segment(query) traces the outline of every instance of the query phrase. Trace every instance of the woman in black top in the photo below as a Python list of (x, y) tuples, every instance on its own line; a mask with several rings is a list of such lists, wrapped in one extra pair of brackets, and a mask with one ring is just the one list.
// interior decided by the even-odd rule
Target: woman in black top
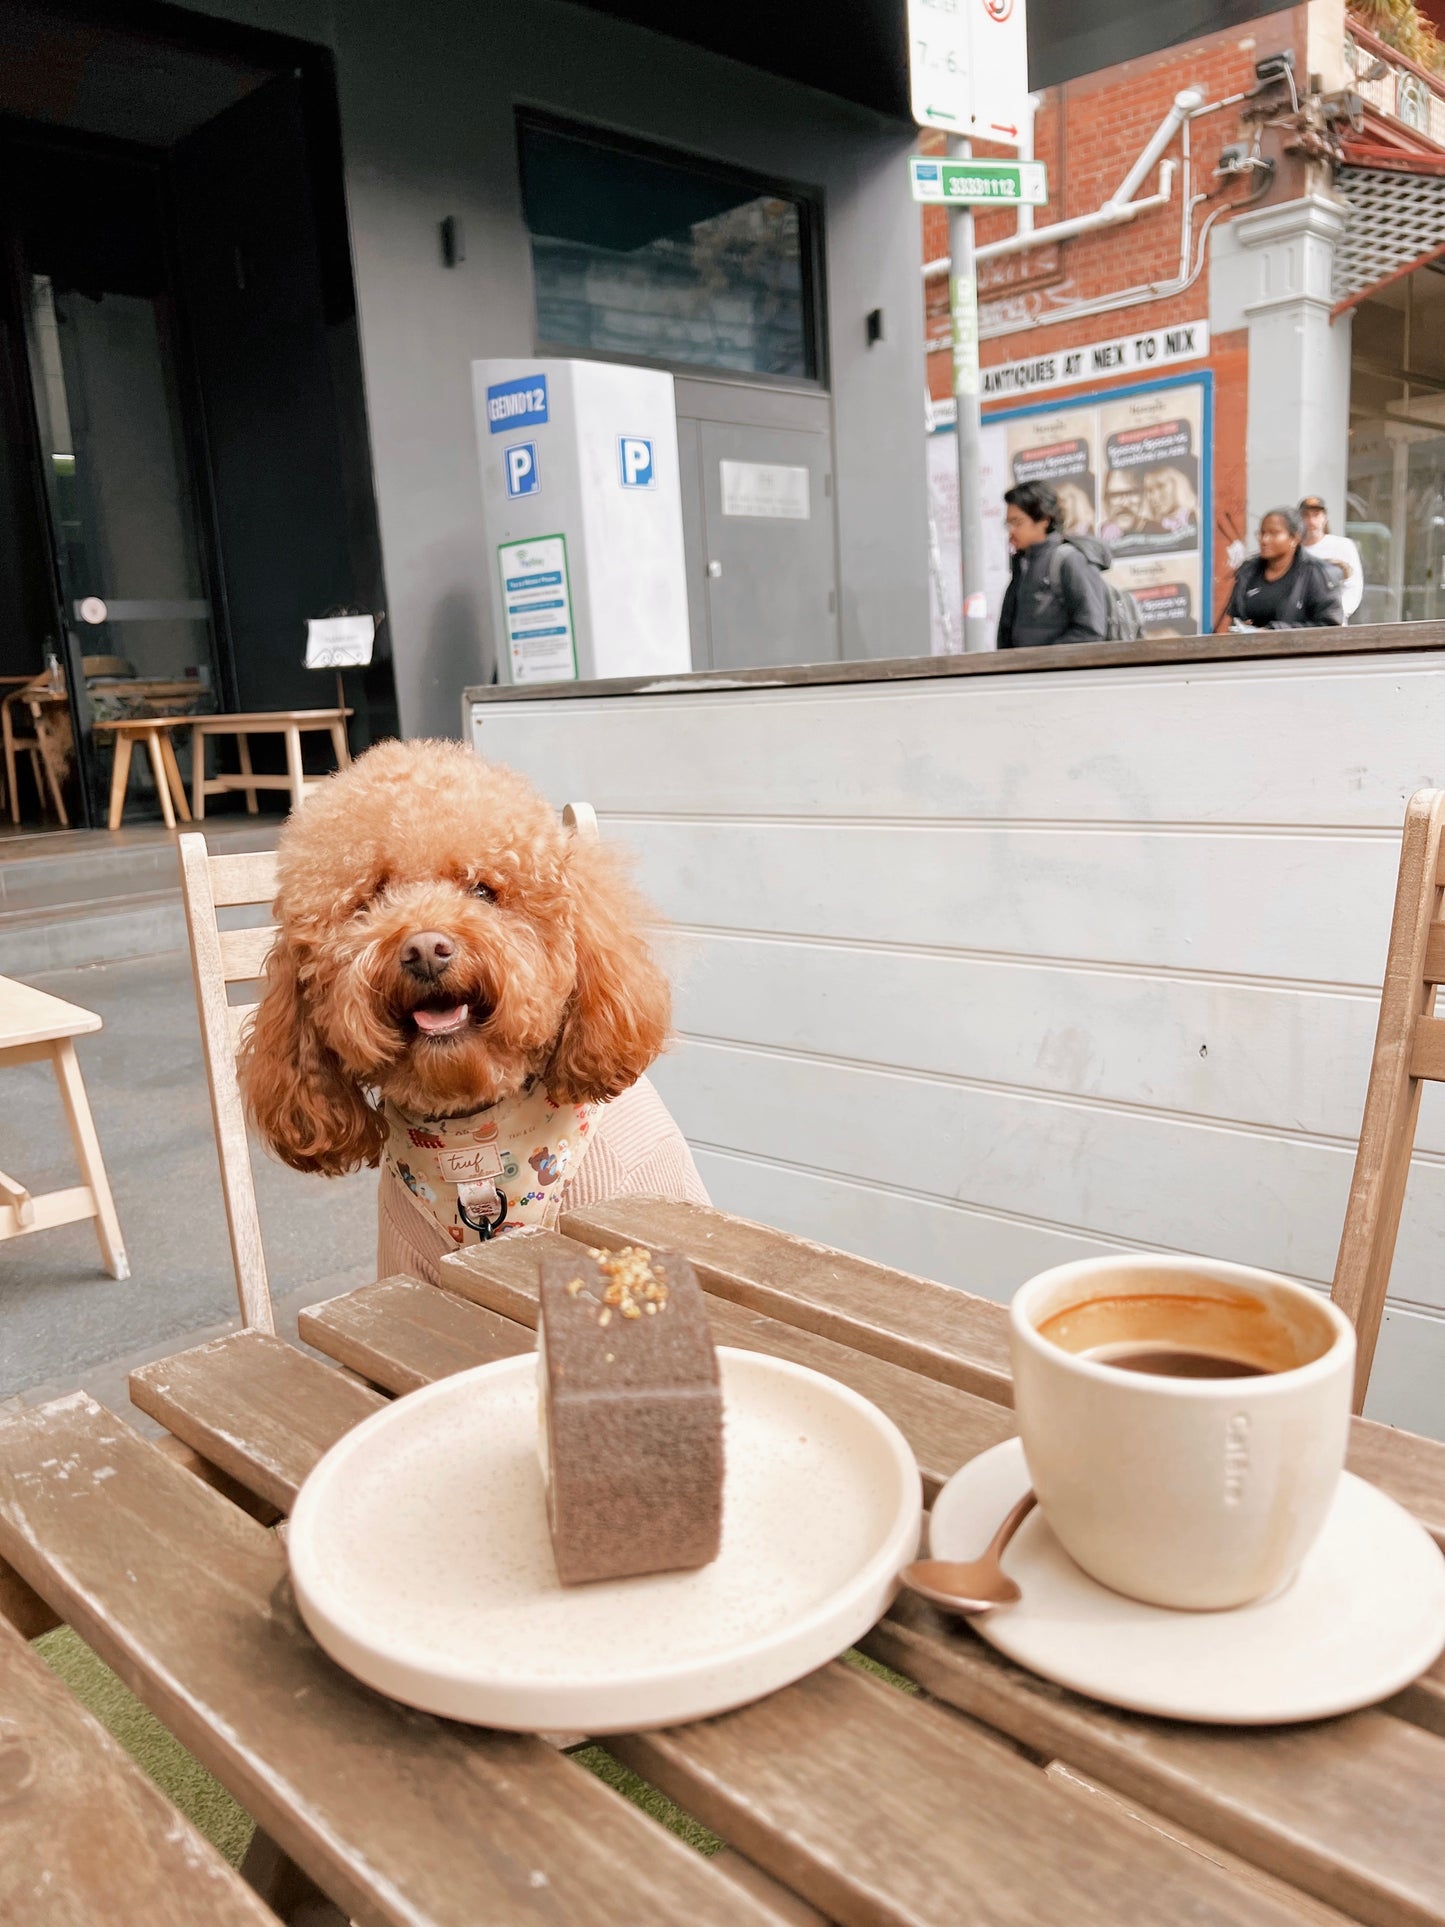
[(1268, 511), (1260, 521), (1259, 554), (1240, 564), (1224, 616), (1232, 629), (1310, 628), (1342, 625), (1344, 618), (1339, 588), (1330, 570), (1302, 547), (1304, 524), (1297, 510), (1289, 506)]

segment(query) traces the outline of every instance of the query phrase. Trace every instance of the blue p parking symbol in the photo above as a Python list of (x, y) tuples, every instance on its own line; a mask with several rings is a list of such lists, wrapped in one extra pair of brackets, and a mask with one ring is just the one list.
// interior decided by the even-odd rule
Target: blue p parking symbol
[(525, 442), (507, 447), (504, 451), (504, 469), (508, 496), (514, 498), (530, 495), (539, 491), (540, 482), (535, 443)]
[(653, 446), (651, 441), (642, 437), (621, 436), (619, 442), (621, 485), (627, 488), (652, 488), (655, 484)]

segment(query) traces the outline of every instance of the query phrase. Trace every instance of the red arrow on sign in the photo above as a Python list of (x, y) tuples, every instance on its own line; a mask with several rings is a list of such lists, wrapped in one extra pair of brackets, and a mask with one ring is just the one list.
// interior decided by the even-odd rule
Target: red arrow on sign
[(1017, 136), (1018, 130), (1016, 126), (1011, 125), (1005, 126), (998, 123), (991, 123), (990, 126), (991, 131), (1007, 134), (1011, 136)]

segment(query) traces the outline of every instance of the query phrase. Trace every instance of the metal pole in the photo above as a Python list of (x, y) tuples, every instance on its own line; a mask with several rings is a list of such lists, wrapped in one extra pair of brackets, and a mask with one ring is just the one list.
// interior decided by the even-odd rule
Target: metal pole
[[(970, 652), (994, 647), (993, 624), (987, 615), (984, 588), (985, 547), (980, 490), (981, 464), (981, 428), (974, 214), (970, 204), (949, 206), (948, 227), (951, 260), (949, 286), (956, 423), (964, 649)], [(965, 137), (949, 137), (949, 158), (970, 158), (971, 142)]]

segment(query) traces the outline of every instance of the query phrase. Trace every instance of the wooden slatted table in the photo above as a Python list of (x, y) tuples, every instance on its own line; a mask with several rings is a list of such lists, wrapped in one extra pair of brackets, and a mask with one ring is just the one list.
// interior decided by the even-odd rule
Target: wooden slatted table
[[(795, 1922), (984, 1927), (1234, 1927), (1355, 1921), (1370, 1927), (1445, 1927), (1445, 1665), (1383, 1707), (1323, 1723), (1259, 1732), (1191, 1727), (1108, 1710), (1036, 1679), (918, 1601), (902, 1600), (867, 1640), (868, 1651), (923, 1689), (910, 1694), (841, 1660), (755, 1705), (687, 1727), (608, 1740), (608, 1748), (723, 1837), (728, 1850), (706, 1861), (545, 1741), (472, 1729), (410, 1712), (357, 1685), (319, 1653), (295, 1615), (276, 1529), (317, 1457), (386, 1398), (532, 1345), (538, 1255), (567, 1241), (680, 1247), (703, 1275), (719, 1340), (815, 1365), (873, 1397), (910, 1437), (930, 1489), (1013, 1429), (1000, 1307), (697, 1207), (629, 1199), (564, 1218), (560, 1232), (505, 1239), (444, 1261), (445, 1290), (393, 1278), (303, 1313), (304, 1350), (251, 1330), (140, 1369), (131, 1395), (205, 1471), (209, 1484), (81, 1394), (0, 1424), (0, 1610), (43, 1602), (71, 1622), (256, 1817), (277, 1850), (345, 1912), (368, 1922)], [(1351, 1457), (1445, 1540), (1445, 1446), (1356, 1421)]]

